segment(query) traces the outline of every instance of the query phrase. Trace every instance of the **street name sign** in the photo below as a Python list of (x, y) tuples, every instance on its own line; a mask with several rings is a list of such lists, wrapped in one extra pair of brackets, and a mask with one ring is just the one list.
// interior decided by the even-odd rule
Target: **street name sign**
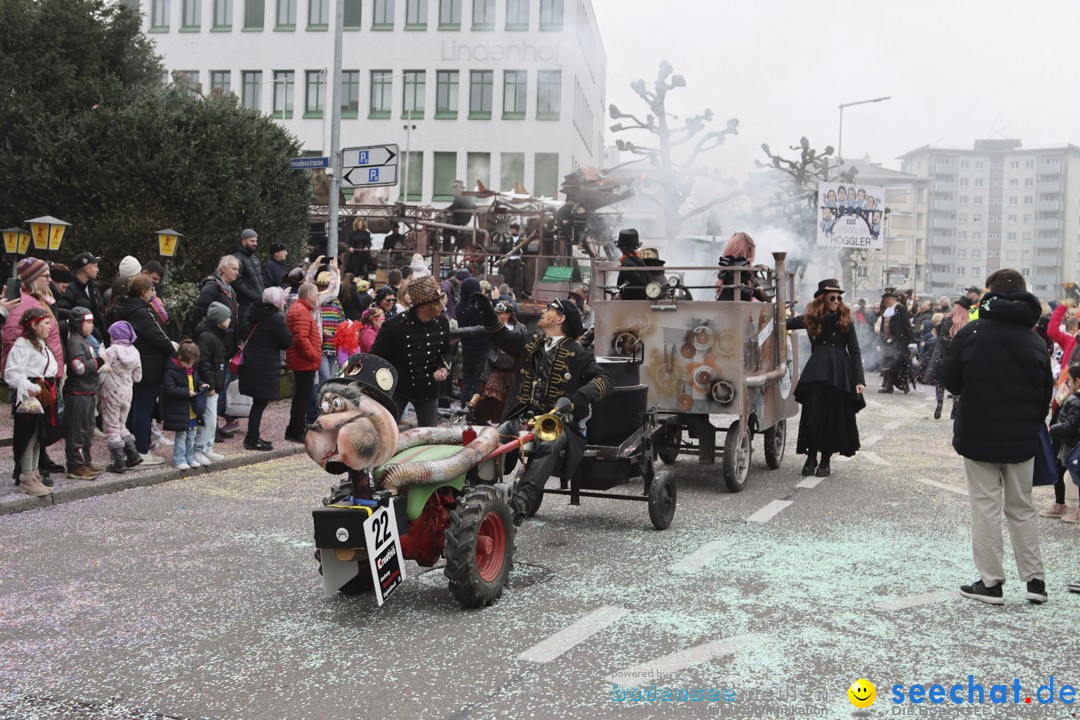
[(329, 168), (329, 157), (303, 157), (301, 158), (294, 158), (290, 159), (290, 165), (292, 169), (304, 169)]
[(394, 144), (348, 148), (342, 149), (342, 185), (352, 187), (392, 186), (398, 184), (398, 146)]

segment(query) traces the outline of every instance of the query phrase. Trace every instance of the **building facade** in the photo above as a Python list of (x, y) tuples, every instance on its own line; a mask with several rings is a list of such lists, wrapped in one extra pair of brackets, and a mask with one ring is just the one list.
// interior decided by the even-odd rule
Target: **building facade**
[(919, 148), (901, 156), (903, 171), (931, 178), (928, 208), (930, 223), (927, 250), (927, 291), (934, 294), (955, 294), (972, 285), (982, 287), (987, 276), (998, 268), (1016, 268), (1025, 276), (1030, 290), (1045, 300), (1061, 296), (1061, 284), (1079, 278), (1078, 239), (1080, 232), (1080, 147), (1069, 145), (1047, 148), (1023, 148), (1019, 140), (1009, 139), (976, 140), (972, 149)]
[[(340, 95), (342, 147), (397, 143), (402, 154), (398, 167), (401, 184), (389, 197), (425, 203), (451, 200), (454, 179), (502, 190), (512, 190), (515, 183), (535, 194), (555, 197), (563, 175), (580, 166), (599, 165), (603, 154), (606, 58), (590, 0), (344, 0), (342, 87)], [(163, 56), (167, 81), (181, 77), (201, 93), (233, 92), (246, 107), (271, 115), (299, 139), (307, 155), (327, 155), (330, 143), (329, 87), (333, 60), (334, 0), (127, 0), (143, 13), (143, 26)]]

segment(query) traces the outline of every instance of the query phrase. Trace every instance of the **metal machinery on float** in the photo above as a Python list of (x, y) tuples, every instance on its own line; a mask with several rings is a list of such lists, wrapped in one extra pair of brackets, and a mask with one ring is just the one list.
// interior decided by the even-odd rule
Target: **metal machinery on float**
[[(770, 302), (736, 300), (682, 301), (672, 289), (680, 284), (676, 276), (665, 283), (651, 282), (646, 288), (647, 300), (608, 299), (618, 291), (607, 279), (622, 268), (612, 263), (593, 263), (594, 349), (597, 355), (609, 354), (626, 358), (642, 357), (642, 380), (648, 389), (648, 406), (657, 416), (658, 428), (652, 437), (658, 456), (669, 465), (682, 453), (696, 452), (699, 463), (714, 464), (719, 451), (725, 485), (730, 492), (742, 491), (748, 477), (754, 434), (764, 434), (764, 458), (769, 469), (778, 469), (784, 455), (788, 420), (799, 412), (792, 392), (798, 379), (797, 346), (792, 343), (785, 328), (786, 300), (794, 291), (794, 276), (785, 271), (785, 253), (773, 253), (775, 267), (761, 265), (734, 270), (734, 274), (749, 273), (759, 280), (759, 287), (771, 296)], [(675, 275), (674, 271), (716, 274), (717, 267), (666, 267), (663, 273)], [(725, 432), (723, 444), (718, 447), (717, 433)], [(699, 295), (714, 288), (692, 288)], [(730, 287), (738, 297), (741, 283)], [(597, 297), (599, 287), (609, 292), (601, 298)]]

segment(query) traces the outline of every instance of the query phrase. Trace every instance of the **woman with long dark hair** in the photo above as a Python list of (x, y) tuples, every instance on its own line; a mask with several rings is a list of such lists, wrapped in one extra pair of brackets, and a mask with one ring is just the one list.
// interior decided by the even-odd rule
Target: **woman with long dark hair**
[(802, 471), (803, 476), (829, 477), (831, 471), (830, 460), (834, 452), (851, 457), (860, 448), (856, 415), (866, 404), (863, 396), (865, 381), (860, 350), (850, 310), (842, 301), (843, 291), (835, 278), (820, 281), (818, 289), (803, 315), (787, 320), (787, 329), (806, 329), (811, 345), (811, 356), (801, 374), (794, 396), (802, 406), (796, 453), (808, 455)]
[[(944, 386), (940, 383), (939, 370), (949, 344), (957, 332), (964, 327), (969, 320), (971, 307), (973, 303), (971, 299), (964, 296), (955, 303), (949, 314), (945, 316), (935, 328), (937, 340), (921, 380), (924, 385), (935, 385), (936, 405), (933, 418), (939, 419), (942, 413), (945, 390)], [(958, 398), (953, 396), (953, 409), (951, 415), (955, 417), (955, 408)]]

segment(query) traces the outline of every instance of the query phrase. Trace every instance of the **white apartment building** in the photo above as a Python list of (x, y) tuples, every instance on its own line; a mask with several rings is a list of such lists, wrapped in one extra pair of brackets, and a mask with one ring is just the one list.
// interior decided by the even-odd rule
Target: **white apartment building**
[(1061, 283), (1080, 279), (1079, 237), (1080, 233), (1080, 147), (1069, 145), (1047, 148), (1022, 148), (1020, 140), (1008, 139), (976, 140), (972, 149), (919, 148), (901, 156), (903, 171), (932, 178), (928, 209), (930, 220), (927, 259), (929, 264), (928, 291), (934, 294), (955, 294), (972, 285), (981, 287), (986, 277), (995, 270), (1007, 267), (1018, 269), (1025, 276), (1030, 290), (1045, 300), (1061, 296)]
[[(344, 0), (341, 147), (397, 143), (400, 150), (401, 197), (423, 203), (452, 200), (452, 181), (462, 178), (471, 189), (479, 179), (488, 188), (511, 190), (516, 182), (535, 194), (555, 196), (563, 175), (582, 165), (599, 165), (604, 151), (606, 57), (590, 0)], [(167, 81), (182, 72), (205, 93), (234, 92), (243, 105), (271, 115), (299, 139), (306, 155), (328, 155), (330, 142), (329, 85), (333, 60), (334, 0), (122, 0), (142, 11), (144, 28), (163, 55)]]

